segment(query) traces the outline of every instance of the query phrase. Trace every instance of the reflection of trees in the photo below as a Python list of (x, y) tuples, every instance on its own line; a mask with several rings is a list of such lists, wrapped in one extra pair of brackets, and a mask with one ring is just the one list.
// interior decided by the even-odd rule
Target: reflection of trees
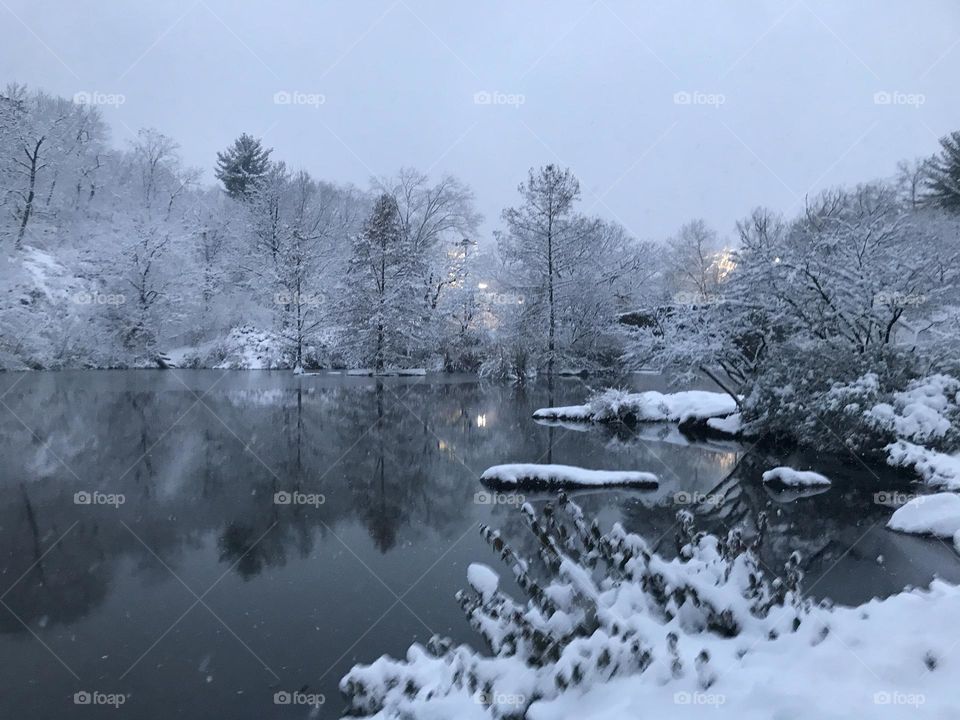
[[(112, 575), (125, 558), (145, 577), (167, 578), (165, 564), (177, 570), (179, 556), (201, 545), (205, 536), (214, 536), (221, 562), (246, 579), (286, 563), (292, 555), (308, 556), (329, 527), (356, 520), (364, 524), (375, 546), (385, 553), (396, 546), (401, 533), (462, 527), (467, 498), (474, 490), (439, 447), (434, 433), (443, 434), (444, 419), (434, 409), (463, 401), (448, 386), (422, 386), (397, 403), (392, 388), (367, 382), (311, 385), (310, 380), (274, 377), (255, 389), (218, 388), (186, 413), (197, 397), (164, 374), (148, 373), (126, 386), (127, 375), (112, 374), (122, 387), (103, 387), (105, 373), (66, 374), (56, 383), (44, 374), (22, 380), (16, 393), (20, 415), (45, 443), (36, 440), (8, 415), (0, 415), (0, 449), (11, 478), (23, 479), (23, 485), (0, 484), (0, 546), (4, 551), (4, 591), (20, 574), (25, 576), (3, 599), (26, 622), (71, 623), (105, 599)], [(73, 492), (94, 489), (125, 494), (127, 502), (118, 509), (74, 506)], [(325, 495), (323, 505), (276, 505), (274, 493), (295, 491)], [(0, 607), (0, 631), (25, 631), (15, 618)], [(50, 547), (76, 520), (80, 521), (60, 544)], [(415, 420), (404, 405), (426, 421)]]
[[(890, 511), (874, 502), (873, 495), (880, 489), (910, 491), (902, 476), (879, 467), (869, 468), (838, 457), (776, 457), (761, 449), (754, 449), (744, 455), (730, 473), (705, 493), (710, 501), (686, 508), (695, 514), (698, 529), (723, 535), (736, 526), (751, 534), (756, 531), (755, 521), (760, 511), (767, 514), (769, 524), (760, 559), (768, 571), (779, 573), (792, 551), (800, 551), (805, 574), (817, 580), (841, 559), (850, 562), (862, 560), (876, 568), (876, 550), (861, 540), (872, 525), (883, 527)], [(665, 504), (651, 506), (639, 503), (630, 503), (624, 506), (625, 526), (651, 539), (663, 537), (658, 549), (668, 554), (673, 551), (673, 530), (678, 506)], [(834, 485), (825, 492), (781, 490), (763, 485), (761, 478), (763, 471), (782, 464), (804, 467), (810, 465), (830, 468)], [(882, 579), (875, 577), (876, 589), (861, 592), (878, 592), (883, 588)], [(893, 592), (901, 588), (893, 581), (885, 591)]]
[[(97, 522), (83, 522), (71, 528), (72, 523), (57, 524), (55, 528), (40, 530), (47, 525), (43, 509), (35, 509), (25, 486), (20, 485), (16, 493), (7, 493), (0, 512), (0, 534), (5, 557), (4, 592), (13, 585), (3, 599), (17, 617), (0, 607), (0, 633), (25, 631), (20, 621), (33, 625), (49, 620), (67, 623), (84, 616), (91, 607), (103, 601), (106, 595), (110, 574), (109, 566), (104, 563), (105, 553)], [(61, 543), (53, 544), (69, 529), (68, 535)]]

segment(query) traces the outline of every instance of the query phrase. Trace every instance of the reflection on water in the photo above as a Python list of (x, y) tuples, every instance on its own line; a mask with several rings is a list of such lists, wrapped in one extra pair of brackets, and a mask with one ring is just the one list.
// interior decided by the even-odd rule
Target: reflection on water
[[(691, 443), (672, 426), (645, 426), (639, 432), (532, 422), (531, 412), (542, 405), (581, 402), (588, 391), (578, 379), (524, 391), (457, 378), (384, 380), (263, 373), (123, 371), (0, 376), (0, 452), (0, 664), (0, 717), (78, 717), (91, 709), (73, 704), (75, 691), (130, 694), (121, 711), (139, 718), (306, 717), (306, 710), (274, 705), (274, 692), (302, 690), (327, 696), (318, 717), (338, 717), (337, 679), (355, 662), (369, 662), (383, 652), (397, 654), (434, 633), (473, 639), (452, 597), (464, 582), (466, 563), (477, 560), (497, 564), (475, 530), (479, 521), (502, 527), (516, 547), (534, 547), (511, 503), (485, 503), (476, 478), (486, 466), (504, 462), (551, 462), (656, 472), (663, 483), (656, 492), (609, 491), (577, 494), (580, 502), (606, 524), (619, 520), (670, 554), (677, 507), (695, 508), (705, 529), (723, 532), (734, 524), (750, 524), (760, 509), (771, 515), (771, 533), (763, 562), (776, 569), (795, 546), (804, 553), (812, 593), (851, 603), (927, 581), (935, 574), (959, 580), (955, 556), (939, 543), (887, 533), (882, 526), (890, 511), (872, 501), (877, 489), (907, 489), (901, 479), (825, 458), (817, 468), (834, 478), (834, 488), (813, 498), (772, 494), (758, 482), (761, 471), (789, 459), (766, 457), (732, 442)], [(84, 493), (99, 500), (77, 505), (75, 494)]]

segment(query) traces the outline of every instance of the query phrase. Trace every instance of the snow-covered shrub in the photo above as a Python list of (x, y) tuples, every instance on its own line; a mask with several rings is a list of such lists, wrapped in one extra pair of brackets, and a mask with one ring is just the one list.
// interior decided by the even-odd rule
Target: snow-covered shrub
[(841, 450), (845, 448), (855, 452), (876, 451), (894, 439), (891, 430), (871, 420), (864, 414), (876, 405), (890, 400), (895, 392), (907, 386), (915, 375), (914, 358), (907, 353), (894, 348), (852, 356), (834, 341), (783, 344), (768, 360), (744, 402), (743, 411), (746, 433), (783, 439), (800, 439), (803, 443), (823, 449)]
[(519, 556), (497, 531), (481, 525), (482, 536), (509, 567), (527, 598), (522, 604), (499, 590), (499, 576), (487, 566), (471, 565), (467, 576), (473, 591), (461, 591), (456, 597), (475, 630), (484, 638), (491, 652), (486, 655), (434, 635), (425, 647), (415, 643), (403, 661), (382, 657), (369, 666), (355, 666), (339, 684), (353, 713), (389, 717), (463, 717), (463, 708), (472, 708), (474, 716), (491, 718), (522, 717), (531, 703), (581, 691), (616, 678), (642, 676), (660, 684), (686, 675), (695, 678), (697, 687), (705, 691), (716, 681), (718, 669), (711, 661), (710, 645), (745, 634), (760, 642), (796, 631), (812, 608), (799, 594), (799, 555), (792, 555), (781, 579), (767, 580), (756, 555), (766, 526), (763, 514), (758, 519), (759, 532), (751, 541), (734, 529), (724, 540), (695, 530), (690, 512), (679, 512), (678, 558), (667, 561), (653, 552), (642, 538), (616, 525), (604, 535), (596, 522), (589, 523), (578, 506), (561, 493), (557, 506), (548, 503), (539, 517), (528, 503), (521, 510), (538, 543), (537, 561)]
[(894, 393), (890, 402), (879, 403), (866, 411), (867, 420), (892, 433), (898, 438), (937, 448), (949, 448), (956, 445), (960, 431), (960, 406), (958, 402), (960, 391), (960, 380), (950, 375), (937, 374), (911, 381), (903, 391)]

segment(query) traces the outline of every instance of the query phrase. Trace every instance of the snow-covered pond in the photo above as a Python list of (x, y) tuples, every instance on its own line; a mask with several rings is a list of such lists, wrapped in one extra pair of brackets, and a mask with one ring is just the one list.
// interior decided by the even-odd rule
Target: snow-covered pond
[[(594, 490), (574, 494), (605, 525), (618, 520), (671, 554), (676, 510), (696, 509), (702, 528), (720, 531), (765, 509), (771, 518), (765, 564), (778, 569), (792, 549), (800, 549), (806, 564), (805, 589), (846, 604), (928, 583), (935, 574), (960, 582), (958, 558), (946, 544), (885, 530), (892, 508), (917, 490), (905, 475), (845, 458), (769, 455), (732, 441), (689, 441), (672, 426), (646, 425), (639, 432), (532, 420), (536, 408), (583, 402), (589, 389), (577, 378), (520, 390), (471, 378), (434, 377), (374, 379), (333, 375), (295, 377), (288, 373), (196, 371), (105, 371), (0, 375), (0, 615), (0, 718), (30, 706), (33, 717), (87, 717), (89, 709), (73, 703), (75, 692), (128, 693), (124, 708), (138, 719), (308, 717), (310, 708), (278, 708), (274, 694), (299, 692), (326, 697), (318, 717), (337, 717), (341, 707), (336, 682), (355, 662), (368, 662), (384, 652), (400, 657), (411, 643), (437, 633), (474, 641), (453, 597), (473, 561), (497, 564), (476, 530), (481, 521), (504, 529), (514, 548), (532, 548), (512, 495), (484, 491), (478, 478), (487, 466), (513, 462), (559, 463), (600, 469), (654, 472), (661, 480), (658, 490)], [(832, 479), (829, 488), (776, 490), (762, 483), (762, 472), (779, 465), (814, 470)], [(639, 375), (624, 383), (639, 389), (664, 389), (659, 377)]]

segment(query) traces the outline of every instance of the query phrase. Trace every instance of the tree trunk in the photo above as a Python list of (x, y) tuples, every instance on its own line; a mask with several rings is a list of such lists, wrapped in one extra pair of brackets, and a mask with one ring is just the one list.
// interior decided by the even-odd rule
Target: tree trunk
[(22, 241), (25, 234), (32, 210), (35, 197), (35, 190), (37, 167), (40, 152), (40, 148), (45, 138), (41, 137), (37, 142), (35, 146), (32, 154), (26, 153), (30, 161), (29, 172), (29, 181), (27, 197), (15, 247), (19, 250), (22, 246)]

